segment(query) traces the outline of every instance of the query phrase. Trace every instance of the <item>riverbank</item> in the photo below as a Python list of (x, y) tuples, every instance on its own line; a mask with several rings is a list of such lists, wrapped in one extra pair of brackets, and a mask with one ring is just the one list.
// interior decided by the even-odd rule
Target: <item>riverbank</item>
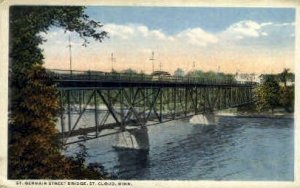
[(293, 119), (294, 117), (294, 113), (290, 113), (283, 111), (285, 110), (280, 109), (276, 109), (275, 111), (274, 109), (274, 113), (268, 111), (266, 112), (242, 112), (234, 110), (226, 110), (220, 111), (215, 114), (218, 116), (233, 116), (239, 118), (269, 118), (280, 119), (284, 118)]

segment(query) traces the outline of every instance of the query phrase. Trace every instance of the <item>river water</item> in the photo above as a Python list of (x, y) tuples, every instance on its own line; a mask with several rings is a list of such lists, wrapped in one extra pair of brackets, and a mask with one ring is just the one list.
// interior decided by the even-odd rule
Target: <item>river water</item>
[[(251, 118), (225, 116), (221, 116), (217, 125), (200, 125), (190, 124), (188, 120), (171, 121), (166, 123), (148, 127), (150, 148), (149, 153), (126, 151), (116, 151), (112, 147), (115, 143), (115, 136), (109, 136), (84, 142), (88, 150), (89, 157), (87, 159), (88, 162), (100, 162), (108, 172), (116, 174), (121, 179), (144, 180), (269, 180), (292, 181), (294, 177), (294, 123), (293, 119)], [(75, 152), (77, 147), (76, 144), (69, 146), (68, 151)]]

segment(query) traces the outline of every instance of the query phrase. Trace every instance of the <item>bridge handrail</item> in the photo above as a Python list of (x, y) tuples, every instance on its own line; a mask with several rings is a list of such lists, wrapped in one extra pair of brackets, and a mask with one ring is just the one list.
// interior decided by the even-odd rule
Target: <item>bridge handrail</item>
[(227, 80), (221, 79), (212, 79), (196, 77), (174, 76), (170, 76), (160, 75), (158, 76), (142, 74), (120, 73), (111, 73), (96, 71), (82, 71), (72, 70), (72, 73), (70, 70), (48, 69), (47, 70), (48, 75), (52, 77), (56, 80), (96, 80), (119, 81), (140, 81), (157, 82), (161, 83), (165, 82), (170, 83), (186, 83), (191, 84), (195, 83), (200, 84), (198, 83), (209, 84), (223, 84), (254, 85), (258, 84), (256, 82), (244, 81), (240, 81), (225, 79)]

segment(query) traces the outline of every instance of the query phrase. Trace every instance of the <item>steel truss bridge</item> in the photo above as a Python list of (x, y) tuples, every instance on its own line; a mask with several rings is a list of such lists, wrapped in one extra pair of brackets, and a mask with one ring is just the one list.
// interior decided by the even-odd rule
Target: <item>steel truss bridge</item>
[[(189, 117), (199, 114), (206, 114), (213, 113), (214, 111), (246, 105), (254, 101), (253, 90), (257, 84), (253, 82), (241, 82), (225, 80), (213, 80), (188, 77), (155, 76), (136, 74), (126, 74), (95, 72), (87, 71), (88, 72), (53, 70), (47, 70), (52, 76), (60, 93), (60, 136), (65, 144), (69, 144), (97, 138), (103, 136), (116, 133), (101, 134), (104, 129), (113, 129), (117, 132), (125, 131), (130, 126), (141, 127)], [(74, 141), (68, 141), (68, 139), (76, 136), (79, 138)]]

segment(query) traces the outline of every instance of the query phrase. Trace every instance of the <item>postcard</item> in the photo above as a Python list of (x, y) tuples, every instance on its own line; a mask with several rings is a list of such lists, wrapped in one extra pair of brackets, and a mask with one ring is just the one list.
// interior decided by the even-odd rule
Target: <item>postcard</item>
[(299, 17), (299, 3), (295, 1), (213, 1), (169, 1), (165, 2), (127, 1), (73, 1), (4, 1), (0, 4), (1, 26), (1, 87), (1, 149), (1, 186), (10, 187), (186, 187), (299, 187), (299, 131), (297, 125), (299, 110), (297, 97), (299, 93), (297, 85), (299, 68), (297, 64), (299, 47), (297, 21)]

